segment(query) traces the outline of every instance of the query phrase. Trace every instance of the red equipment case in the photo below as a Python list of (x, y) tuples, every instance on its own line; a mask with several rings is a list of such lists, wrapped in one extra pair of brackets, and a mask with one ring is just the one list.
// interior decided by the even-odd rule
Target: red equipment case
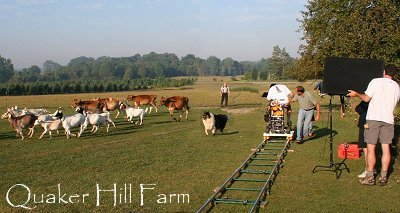
[(359, 149), (357, 144), (340, 144), (338, 148), (338, 157), (344, 159), (344, 158), (351, 159), (357, 159), (361, 156), (360, 155)]

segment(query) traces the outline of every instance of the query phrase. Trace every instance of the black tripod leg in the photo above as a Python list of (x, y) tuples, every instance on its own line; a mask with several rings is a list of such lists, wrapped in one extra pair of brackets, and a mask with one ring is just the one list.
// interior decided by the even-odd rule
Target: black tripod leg
[(312, 173), (316, 173), (317, 171), (317, 168), (327, 168), (323, 170), (318, 170), (319, 171), (332, 171), (332, 166), (325, 166), (319, 165), (321, 166), (315, 166), (313, 170), (312, 169)]
[(346, 164), (344, 163), (347, 158), (346, 158), (344, 159), (343, 160), (343, 161), (339, 163), (335, 164), (337, 165), (337, 169), (341, 169), (340, 168), (343, 164), (345, 168), (343, 169), (346, 169), (349, 174), (350, 172), (350, 171)]
[(338, 163), (334, 163), (333, 158), (333, 140), (332, 121), (332, 96), (333, 98), (332, 94), (329, 103), (329, 114), (330, 132), (330, 144), (329, 142), (330, 148), (330, 161), (329, 166), (315, 166), (312, 172), (314, 173), (317, 172), (316, 168), (328, 168), (330, 169), (320, 170), (321, 171), (331, 171), (335, 172), (337, 180), (340, 177), (342, 172), (341, 165), (344, 165), (345, 169), (350, 173), (350, 172), (347, 166), (344, 162), (347, 159), (345, 158), (342, 162)]

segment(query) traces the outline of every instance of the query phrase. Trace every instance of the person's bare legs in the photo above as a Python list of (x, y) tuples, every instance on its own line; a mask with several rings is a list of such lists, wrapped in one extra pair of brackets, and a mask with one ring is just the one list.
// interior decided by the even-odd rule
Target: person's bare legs
[(374, 171), (373, 171), (376, 161), (375, 154), (375, 150), (376, 144), (367, 144), (367, 157), (368, 163), (367, 161), (368, 166), (366, 175), (365, 176), (361, 181), (360, 179), (360, 183), (364, 185), (375, 185)]
[(381, 144), (382, 146), (382, 171), (387, 172), (389, 168), (391, 157), (390, 152), (390, 148), (389, 144)]
[[(373, 174), (373, 170), (375, 166), (376, 160), (375, 155), (375, 151), (376, 145), (374, 144), (367, 144), (367, 170), (368, 172), (372, 172)], [(382, 158), (383, 160), (383, 157)]]
[(368, 171), (368, 156), (367, 158), (368, 153), (367, 148), (362, 148), (362, 150), (364, 153), (364, 161), (365, 165), (364, 170), (361, 174), (358, 175), (359, 178), (364, 178), (366, 175)]
[(368, 149), (367, 148), (363, 148), (364, 156), (365, 160), (364, 158), (365, 162), (365, 170), (369, 169), (368, 168), (368, 158), (367, 157), (368, 153)]
[(342, 94), (340, 97), (341, 106), (340, 104), (340, 117), (343, 119), (345, 116), (345, 104), (344, 97)]

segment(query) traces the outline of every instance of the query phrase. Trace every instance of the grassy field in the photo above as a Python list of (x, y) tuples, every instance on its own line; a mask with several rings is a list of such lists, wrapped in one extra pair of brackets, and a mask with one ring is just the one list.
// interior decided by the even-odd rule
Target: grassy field
[[(137, 126), (121, 118), (113, 119), (117, 126), (106, 133), (102, 127), (95, 135), (86, 130), (81, 137), (67, 140), (64, 134), (54, 135), (51, 141), (47, 135), (41, 140), (37, 139), (42, 131), (38, 128), (34, 138), (22, 141), (17, 139), (7, 120), (0, 120), (0, 189), (2, 196), (0, 200), (0, 212), (24, 212), (24, 207), (14, 208), (7, 204), (6, 194), (14, 184), (25, 184), (31, 193), (28, 201), (28, 190), (19, 185), (10, 190), (9, 197), (14, 204), (32, 208), (38, 212), (194, 212), (213, 194), (213, 190), (223, 182), (248, 156), (253, 148), (262, 142), (262, 132), (265, 126), (263, 119), (266, 100), (260, 97), (262, 92), (267, 90), (269, 83), (229, 82), (231, 78), (201, 78), (191, 87), (164, 89), (148, 91), (93, 94), (74, 94), (39, 96), (0, 97), (0, 109), (5, 112), (6, 106), (35, 107), (45, 107), (51, 111), (60, 106), (66, 108), (65, 115), (73, 114), (73, 110), (68, 107), (74, 98), (85, 99), (96, 97), (113, 97), (122, 98), (130, 94), (154, 94), (160, 96), (184, 95), (189, 97), (191, 108), (188, 121), (172, 122), (165, 107), (159, 108), (159, 113), (146, 115), (143, 126)], [(315, 123), (315, 132), (317, 136), (300, 145), (294, 143), (291, 148), (295, 151), (286, 156), (284, 166), (277, 178), (268, 200), (268, 206), (260, 212), (399, 212), (400, 181), (399, 161), (393, 161), (393, 169), (387, 186), (363, 186), (358, 183), (357, 175), (363, 171), (363, 160), (346, 160), (350, 173), (344, 171), (338, 181), (333, 172), (311, 172), (315, 165), (329, 165), (329, 153), (328, 98), (324, 98), (322, 108), (322, 120)], [(333, 129), (337, 133), (334, 138), (334, 162), (342, 161), (337, 156), (337, 146), (342, 143), (348, 143), (357, 141), (356, 115), (348, 113), (344, 119), (339, 118), (338, 107), (339, 97), (334, 97)], [(200, 117), (204, 110), (228, 114), (230, 118), (224, 134), (215, 136), (206, 136)], [(229, 108), (219, 108), (219, 89), (224, 79), (231, 88), (247, 87), (258, 89), (259, 94), (246, 91), (231, 92)], [(239, 205), (235, 206), (217, 206), (215, 212), (246, 212), (247, 207)], [(190, 194), (190, 202), (178, 202), (177, 197), (170, 194)], [(101, 190), (112, 190), (116, 183), (117, 202), (114, 207), (114, 192), (101, 191), (97, 200), (96, 185)], [(65, 196), (68, 203), (64, 203), (58, 199), (58, 185)], [(157, 184), (143, 186), (149, 189), (143, 191), (142, 207), (140, 184)], [(301, 83), (308, 90), (312, 90), (312, 82)], [(298, 104), (294, 104), (294, 123), (297, 116)], [(292, 82), (287, 84), (291, 90), (300, 83)], [(76, 194), (80, 197), (73, 198), (70, 203), (68, 197)], [(156, 202), (165, 196), (165, 204)], [(127, 184), (127, 199), (125, 199), (125, 184)], [(51, 200), (53, 193), (57, 199)], [(130, 202), (129, 187), (132, 193)]]

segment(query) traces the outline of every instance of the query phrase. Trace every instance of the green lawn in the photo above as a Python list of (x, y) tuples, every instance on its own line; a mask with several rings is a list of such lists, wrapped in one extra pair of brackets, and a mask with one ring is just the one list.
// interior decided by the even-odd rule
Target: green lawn
[[(159, 113), (146, 115), (143, 126), (137, 126), (124, 120), (122, 116), (114, 120), (117, 126), (107, 134), (104, 127), (92, 136), (87, 129), (81, 137), (67, 140), (64, 134), (56, 135), (53, 131), (53, 139), (49, 141), (47, 135), (41, 140), (37, 139), (42, 131), (39, 127), (33, 139), (18, 140), (5, 119), (0, 121), (0, 191), (2, 195), (0, 199), (0, 212), (24, 211), (24, 208), (13, 208), (6, 202), (6, 193), (14, 184), (23, 184), (29, 187), (31, 195), (26, 207), (34, 207), (39, 212), (194, 212), (213, 194), (213, 190), (224, 182), (262, 140), (261, 134), (264, 129), (263, 115), (266, 101), (257, 94), (245, 91), (232, 93), (230, 101), (234, 111), (224, 111), (219, 108), (219, 89), (221, 85), (220, 77), (216, 82), (210, 78), (200, 78), (196, 86), (148, 91), (93, 94), (79, 94), (38, 96), (0, 97), (0, 109), (4, 112), (7, 106), (18, 105), (22, 107), (45, 107), (52, 111), (59, 106), (66, 108), (66, 114), (73, 114), (73, 110), (68, 107), (74, 98), (88, 99), (95, 97), (125, 97), (129, 94), (156, 94), (160, 96), (184, 95), (189, 97), (191, 108), (188, 121), (172, 122), (165, 107), (159, 109)], [(400, 212), (398, 201), (400, 194), (400, 174), (398, 161), (394, 162), (393, 170), (387, 186), (363, 186), (358, 183), (357, 175), (363, 171), (363, 160), (347, 160), (346, 164), (350, 169), (350, 173), (344, 171), (338, 181), (333, 172), (311, 172), (315, 165), (329, 165), (328, 98), (324, 98), (322, 120), (315, 123), (317, 136), (301, 145), (293, 144), (285, 160), (284, 166), (279, 174), (268, 198), (268, 206), (260, 212)], [(341, 161), (337, 157), (337, 146), (341, 143), (357, 141), (356, 114), (347, 114), (346, 119), (340, 119), (338, 113), (338, 97), (334, 98), (333, 130), (337, 133), (334, 138), (334, 162)], [(206, 136), (200, 117), (205, 109), (218, 113), (228, 114), (230, 118), (224, 135)], [(9, 194), (9, 198), (17, 205), (23, 204), (27, 199), (27, 190), (17, 185)], [(250, 87), (258, 88), (261, 94), (270, 84), (264, 83), (229, 82), (229, 87)], [(228, 206), (218, 205), (215, 212), (245, 212), (248, 208), (240, 205)], [(116, 183), (117, 203), (114, 208), (113, 192), (100, 192), (100, 206), (96, 206), (96, 183), (103, 190), (111, 190)], [(76, 194), (80, 196), (65, 204), (58, 201), (58, 184), (61, 188), (61, 194), (68, 194), (63, 198)], [(191, 200), (178, 203), (178, 194), (189, 194)], [(143, 186), (154, 190), (143, 190), (143, 207), (141, 203), (140, 184), (157, 184)], [(43, 193), (45, 203), (34, 203), (33, 196), (40, 202)], [(294, 120), (296, 120), (298, 104), (294, 104)], [(295, 82), (287, 85), (292, 89), (300, 83)], [(311, 83), (302, 83), (306, 88), (311, 90)], [(131, 202), (129, 195), (129, 183), (132, 189)], [(82, 198), (83, 194), (89, 194), (83, 202)], [(124, 184), (127, 184), (127, 199)], [(52, 193), (57, 199), (51, 200)], [(157, 203), (158, 198), (165, 203)]]

